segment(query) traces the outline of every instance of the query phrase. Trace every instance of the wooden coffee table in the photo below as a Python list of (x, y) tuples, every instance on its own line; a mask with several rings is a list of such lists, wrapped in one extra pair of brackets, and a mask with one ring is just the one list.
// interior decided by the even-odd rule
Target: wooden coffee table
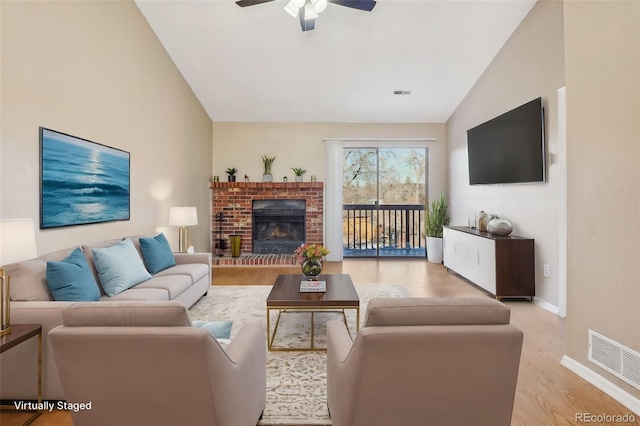
[[(318, 293), (310, 293), (300, 292), (300, 282), (305, 279), (302, 274), (285, 274), (279, 275), (266, 301), (267, 311), (267, 342), (269, 351), (326, 351), (326, 348), (316, 348), (314, 344), (314, 312), (342, 312), (345, 324), (349, 328), (345, 312), (346, 309), (354, 309), (356, 313), (356, 334), (359, 330), (360, 301), (350, 276), (346, 274), (330, 274), (318, 276), (318, 281), (326, 281), (326, 292)], [(273, 343), (281, 316), (282, 312), (311, 312), (311, 342), (309, 347), (295, 348), (273, 347)], [(272, 310), (278, 310), (278, 315), (273, 332), (271, 335), (270, 314)]]

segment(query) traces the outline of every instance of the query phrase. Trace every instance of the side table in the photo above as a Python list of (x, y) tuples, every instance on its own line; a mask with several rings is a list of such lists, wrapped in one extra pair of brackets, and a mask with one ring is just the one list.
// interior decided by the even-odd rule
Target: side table
[[(42, 404), (42, 324), (11, 324), (11, 333), (0, 337), (0, 354), (23, 343), (33, 337), (37, 336), (38, 342), (37, 369), (37, 405), (39, 408)], [(33, 415), (22, 425), (28, 425), (41, 415), (42, 411), (38, 409), (34, 410)], [(20, 411), (15, 409), (15, 405), (2, 405), (0, 408), (15, 411)]]

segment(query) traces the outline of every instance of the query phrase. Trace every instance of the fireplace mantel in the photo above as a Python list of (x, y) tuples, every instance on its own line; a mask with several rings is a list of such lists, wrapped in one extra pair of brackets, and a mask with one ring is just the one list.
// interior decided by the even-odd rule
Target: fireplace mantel
[[(323, 196), (324, 186), (323, 182), (210, 182), (212, 208), (211, 227), (212, 248), (214, 256), (230, 256), (229, 235), (240, 235), (242, 239), (241, 250), (242, 254), (252, 254), (252, 201), (270, 199), (301, 199), (306, 200), (306, 242), (311, 243), (323, 244)], [(215, 217), (221, 212), (225, 217), (222, 227), (222, 236), (227, 246), (225, 250), (219, 250), (219, 225)]]
[(323, 182), (211, 182), (210, 187), (214, 189), (241, 188), (251, 188), (261, 190), (277, 189), (278, 190), (303, 190), (314, 189), (322, 191), (324, 187)]

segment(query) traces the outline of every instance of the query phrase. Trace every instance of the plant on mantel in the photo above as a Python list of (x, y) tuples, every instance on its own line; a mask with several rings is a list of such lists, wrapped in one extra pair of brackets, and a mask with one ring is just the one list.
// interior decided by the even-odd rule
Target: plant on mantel
[(273, 181), (273, 177), (271, 171), (274, 160), (275, 161), (276, 157), (269, 157), (265, 155), (262, 156), (263, 166), (263, 182), (271, 182)]
[(302, 182), (303, 180), (303, 176), (306, 172), (306, 170), (301, 168), (292, 168), (292, 170), (294, 173), (296, 182)]
[(230, 167), (225, 170), (226, 175), (227, 173), (228, 175), (228, 182), (234, 182), (236, 181), (236, 177), (235, 174), (237, 173), (238, 169), (234, 167)]

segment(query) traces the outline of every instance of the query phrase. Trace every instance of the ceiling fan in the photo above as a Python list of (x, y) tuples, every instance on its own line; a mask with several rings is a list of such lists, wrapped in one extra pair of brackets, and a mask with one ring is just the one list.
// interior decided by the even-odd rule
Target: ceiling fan
[[(323, 10), (327, 7), (328, 3), (333, 3), (342, 6), (365, 11), (372, 11), (376, 4), (376, 0), (290, 0), (284, 9), (291, 15), (299, 18), (302, 31), (307, 31), (315, 29), (315, 20)], [(273, 1), (275, 0), (240, 0), (235, 3), (241, 7), (252, 6)]]

